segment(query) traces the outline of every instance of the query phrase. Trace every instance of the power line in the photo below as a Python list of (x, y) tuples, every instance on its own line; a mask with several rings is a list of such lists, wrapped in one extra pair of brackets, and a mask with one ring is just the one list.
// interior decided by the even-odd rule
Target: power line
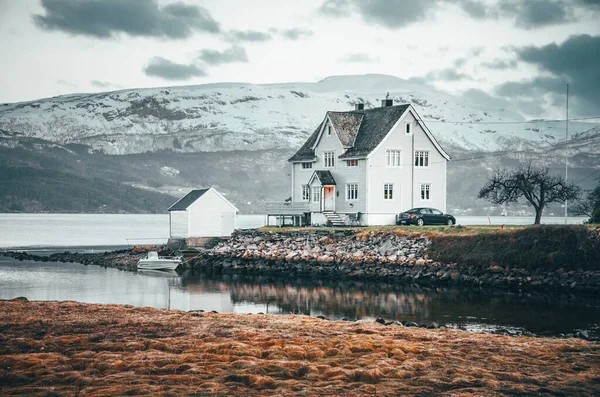
[(585, 177), (576, 181), (575, 183), (577, 184), (589, 178), (598, 173), (600, 173), (600, 169), (594, 171)]
[[(544, 123), (558, 123), (568, 121), (565, 119), (538, 119), (523, 121), (483, 121), (479, 122), (469, 121), (451, 121), (443, 120), (427, 119), (423, 119), (424, 122), (433, 123), (462, 124), (477, 124), (481, 125), (506, 124), (521, 124)], [(600, 120), (600, 116), (595, 116), (593, 117), (569, 118), (568, 122), (575, 121), (589, 120), (596, 119)]]

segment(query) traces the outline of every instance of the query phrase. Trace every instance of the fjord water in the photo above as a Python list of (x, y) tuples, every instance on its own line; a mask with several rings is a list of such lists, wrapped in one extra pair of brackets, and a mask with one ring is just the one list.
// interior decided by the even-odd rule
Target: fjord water
[(154, 271), (134, 272), (70, 263), (18, 261), (7, 257), (0, 257), (0, 299), (10, 299), (23, 296), (31, 300), (71, 300), (89, 303), (110, 303), (167, 309), (216, 311), (220, 312), (322, 315), (330, 319), (373, 319), (379, 317), (391, 320), (446, 324), (465, 327), (472, 330), (492, 330), (500, 328), (510, 330), (525, 330), (542, 335), (556, 335), (586, 330), (593, 335), (597, 334), (600, 321), (600, 297), (580, 296), (565, 294), (531, 294), (502, 291), (464, 290), (449, 288), (422, 288), (415, 286), (395, 286), (378, 283), (330, 282), (296, 279), (292, 280), (221, 275), (210, 275), (188, 271), (182, 273)]
[[(386, 319), (461, 325), (471, 329), (489, 330), (499, 328), (527, 330), (537, 334), (555, 335), (585, 330), (597, 335), (600, 322), (600, 297), (581, 296), (566, 294), (532, 294), (501, 291), (463, 290), (448, 288), (427, 289), (414, 286), (394, 286), (377, 283), (324, 283), (318, 280), (295, 280), (208, 275), (191, 272), (130, 272), (81, 264), (20, 261), (0, 256), (0, 300), (24, 296), (31, 300), (72, 300), (90, 303), (111, 303), (185, 310), (200, 310), (243, 313), (293, 313), (325, 316), (332, 319), (357, 319), (382, 317)], [(74, 251), (107, 250), (139, 244), (162, 244), (168, 239), (168, 215), (1, 214), (0, 214), (0, 247), (27, 247), (28, 251), (52, 253), (67, 248)], [(500, 224), (520, 224), (532, 222), (527, 218), (496, 217), (464, 217), (462, 224)], [(243, 215), (238, 222), (238, 227), (258, 227), (264, 222), (264, 215)], [(569, 223), (581, 223), (584, 218), (569, 218)], [(559, 224), (562, 218), (549, 218)]]
[[(164, 214), (5, 214), (0, 214), (0, 248), (17, 247), (69, 247), (128, 246), (146, 244), (162, 244), (166, 242), (169, 236), (169, 216)], [(463, 225), (524, 225), (533, 223), (533, 217), (518, 217), (456, 216), (457, 223)], [(262, 214), (240, 214), (237, 220), (237, 228), (254, 228), (262, 226), (266, 223), (266, 216)], [(564, 224), (564, 218), (558, 217), (544, 217), (541, 222), (549, 224)], [(586, 217), (568, 217), (568, 223), (574, 224), (583, 222)]]

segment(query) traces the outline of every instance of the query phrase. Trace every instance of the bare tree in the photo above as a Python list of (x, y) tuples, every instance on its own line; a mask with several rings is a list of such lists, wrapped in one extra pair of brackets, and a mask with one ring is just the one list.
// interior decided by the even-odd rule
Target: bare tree
[(576, 214), (589, 216), (591, 218), (587, 221), (590, 223), (600, 223), (600, 182), (596, 188), (588, 192), (586, 196), (578, 202), (576, 204), (573, 209)]
[(547, 203), (562, 202), (566, 200), (577, 200), (581, 188), (572, 183), (567, 183), (563, 177), (550, 174), (548, 168), (535, 167), (530, 162), (527, 166), (522, 166), (515, 170), (510, 171), (502, 169), (496, 169), (479, 193), (478, 198), (487, 200), (494, 204), (501, 204), (515, 202), (523, 198), (533, 206), (536, 214), (534, 224), (540, 224), (542, 214)]

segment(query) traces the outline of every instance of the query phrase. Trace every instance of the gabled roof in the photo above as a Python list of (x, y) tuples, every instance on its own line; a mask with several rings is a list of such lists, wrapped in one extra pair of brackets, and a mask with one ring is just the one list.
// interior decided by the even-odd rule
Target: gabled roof
[(194, 202), (203, 195), (210, 189), (197, 189), (191, 191), (175, 203), (170, 207), (169, 206), (168, 211), (176, 211), (185, 210)]
[(354, 146), (356, 137), (363, 118), (363, 114), (350, 112), (337, 112), (329, 111), (327, 114), (342, 145), (342, 146), (346, 148)]
[(336, 185), (335, 179), (333, 177), (330, 171), (324, 171), (320, 170), (322, 171), (315, 171), (309, 180), (309, 185), (310, 185), (315, 177), (319, 179), (319, 180), (323, 186), (330, 185)]
[(299, 150), (288, 160), (289, 162), (310, 161), (315, 159), (315, 155), (313, 147), (316, 142), (320, 132), (322, 126), (323, 126), (324, 122), (321, 122), (314, 132), (311, 135)]
[(341, 159), (354, 158), (363, 158), (370, 154), (384, 139), (387, 135), (408, 110), (414, 113), (416, 119), (434, 145), (446, 159), (450, 159), (449, 155), (445, 152), (414, 110), (410, 104), (399, 105), (344, 112), (327, 112), (326, 117), (304, 144), (288, 161), (290, 162), (309, 161), (315, 161), (315, 154), (314, 150), (327, 120), (331, 120), (337, 135), (346, 151), (338, 157)]
[(354, 146), (349, 149), (339, 157), (342, 159), (345, 158), (362, 157), (366, 156), (377, 147), (398, 121), (408, 109), (410, 106), (409, 104), (376, 108), (357, 111), (353, 111), (353, 113), (362, 113), (364, 117), (357, 134)]

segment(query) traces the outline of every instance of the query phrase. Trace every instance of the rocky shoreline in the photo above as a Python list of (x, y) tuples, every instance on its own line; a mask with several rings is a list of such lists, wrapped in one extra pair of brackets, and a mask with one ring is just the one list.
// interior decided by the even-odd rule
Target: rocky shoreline
[(210, 272), (331, 279), (378, 281), (389, 283), (413, 283), (427, 286), (452, 285), (459, 287), (487, 287), (526, 290), (565, 291), (600, 294), (600, 270), (569, 269), (561, 268), (555, 270), (510, 268), (492, 264), (485, 266), (466, 266), (454, 263), (444, 263), (432, 260), (427, 253), (433, 237), (425, 235), (413, 235), (402, 232), (389, 232), (321, 231), (266, 234), (252, 230), (238, 232), (229, 240), (220, 243), (210, 249), (200, 251), (198, 257), (190, 261), (188, 266)]
[[(504, 289), (541, 291), (545, 292), (560, 291), (595, 294), (600, 293), (600, 270), (576, 269), (565, 267), (554, 269), (537, 268), (528, 269), (488, 264), (466, 266), (458, 263), (444, 263), (430, 258), (429, 249), (435, 236), (425, 234), (413, 235), (400, 229), (377, 232), (362, 230), (320, 230), (274, 233), (252, 230), (236, 231), (230, 239), (217, 241), (211, 248), (199, 248), (193, 257), (185, 259), (180, 269), (190, 268), (216, 274), (263, 275), (277, 277), (300, 277), (310, 279), (336, 279), (383, 282), (393, 284), (417, 284), (425, 286), (488, 287)], [(82, 263), (134, 271), (138, 260), (146, 253), (127, 250), (90, 254), (66, 252), (43, 256), (33, 255), (26, 252), (7, 251), (0, 254), (20, 260), (28, 260)]]

